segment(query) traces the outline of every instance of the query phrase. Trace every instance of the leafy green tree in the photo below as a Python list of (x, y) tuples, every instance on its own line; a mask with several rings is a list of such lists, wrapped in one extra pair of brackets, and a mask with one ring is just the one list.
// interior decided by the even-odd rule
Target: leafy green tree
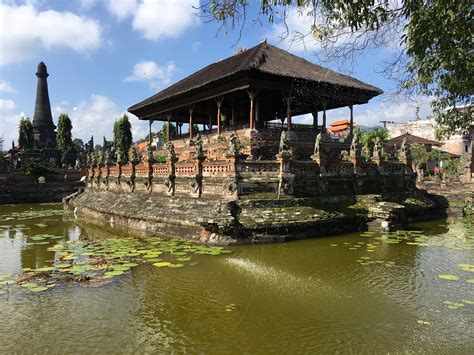
[(114, 149), (121, 154), (121, 157), (124, 163), (128, 163), (129, 159), (128, 154), (133, 143), (132, 138), (131, 125), (127, 115), (124, 115), (116, 121), (114, 125), (113, 136), (113, 141)]
[(247, 23), (267, 17), (269, 22), (280, 21), (285, 23), (289, 10), (298, 11), (302, 22), (307, 24), (307, 31), (301, 30), (292, 35), (288, 26), (282, 36), (290, 41), (305, 45), (310, 41), (316, 41), (321, 49), (316, 53), (320, 59), (326, 59), (339, 63), (375, 48), (382, 48), (395, 42), (399, 44), (398, 49), (393, 49), (393, 59), (386, 64), (385, 74), (398, 81), (400, 91), (434, 96), (432, 106), (443, 136), (458, 131), (466, 131), (473, 122), (474, 56), (472, 33), (474, 26), (474, 7), (471, 0), (401, 0), (397, 1), (377, 0), (320, 0), (258, 0), (260, 6), (251, 7), (253, 2), (246, 0), (211, 0), (201, 6), (202, 13), (210, 19), (220, 22), (224, 27), (233, 30), (240, 27), (241, 33)]
[[(162, 135), (164, 142), (168, 142), (169, 140), (168, 135), (167, 137), (168, 128), (168, 124), (169, 123), (165, 122), (162, 127)], [(171, 138), (172, 139), (176, 137), (176, 128), (174, 124), (170, 122), (169, 125), (169, 130)]]
[(33, 149), (34, 145), (34, 141), (33, 128), (31, 121), (27, 118), (22, 117), (19, 123), (19, 137), (18, 141), (20, 148), (21, 149), (25, 151), (32, 149)]
[(374, 146), (374, 143), (377, 137), (381, 143), (385, 143), (390, 139), (390, 135), (387, 129), (383, 128), (378, 128), (373, 130), (361, 131), (357, 128), (356, 129), (358, 130), (359, 140), (362, 146), (362, 150), (364, 153), (364, 157), (368, 157)]
[(429, 152), (428, 151), (424, 145), (414, 143), (410, 146), (411, 150), (411, 155), (414, 163), (417, 168), (419, 168), (422, 164), (426, 164), (427, 162), (431, 160), (431, 153)]
[(74, 146), (72, 140), (72, 134), (71, 132), (73, 127), (70, 119), (67, 114), (60, 114), (58, 121), (57, 127), (56, 138), (57, 147), (61, 154), (61, 160), (64, 165), (70, 163), (71, 158), (71, 154), (75, 152)]

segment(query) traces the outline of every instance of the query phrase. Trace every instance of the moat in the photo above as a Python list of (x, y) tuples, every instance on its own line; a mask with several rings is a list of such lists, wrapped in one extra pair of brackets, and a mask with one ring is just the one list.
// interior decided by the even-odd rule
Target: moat
[[(61, 204), (38, 204), (34, 205), (4, 205), (0, 207), (0, 309), (2, 315), (0, 353), (146, 353), (181, 352), (230, 353), (302, 353), (306, 352), (331, 353), (404, 353), (409, 352), (472, 353), (474, 349), (474, 219), (470, 217), (419, 223), (397, 233), (372, 233), (362, 232), (276, 244), (228, 247), (205, 252), (187, 242), (190, 252), (181, 256), (183, 268), (158, 267), (144, 261), (129, 270), (112, 277), (102, 285), (60, 284), (38, 293), (13, 282), (25, 269), (52, 268), (59, 263), (55, 245), (65, 242), (72, 248), (88, 240), (106, 241), (135, 238), (135, 251), (140, 249), (139, 235), (132, 236), (124, 230), (82, 222), (63, 212)], [(163, 239), (154, 244), (176, 245)]]

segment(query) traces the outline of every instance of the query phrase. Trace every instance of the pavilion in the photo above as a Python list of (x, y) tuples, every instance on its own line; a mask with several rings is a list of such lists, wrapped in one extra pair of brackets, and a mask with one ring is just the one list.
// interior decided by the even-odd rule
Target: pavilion
[[(189, 125), (189, 140), (194, 139), (193, 125), (202, 124), (204, 132), (219, 134), (224, 131), (245, 129), (262, 130), (275, 127), (275, 123), (269, 122), (278, 119), (283, 123), (277, 127), (289, 131), (302, 129), (326, 132), (326, 111), (335, 108), (348, 107), (350, 111), (350, 123), (349, 134), (353, 132), (353, 106), (366, 103), (374, 97), (383, 93), (380, 89), (351, 77), (334, 72), (269, 44), (265, 41), (256, 46), (238, 53), (228, 58), (209, 65), (158, 93), (130, 107), (128, 111), (142, 120), (148, 120), (150, 125), (155, 121), (165, 121), (175, 123), (179, 134), (184, 123)], [(304, 126), (292, 124), (292, 117), (303, 114), (313, 114), (313, 124)], [(322, 111), (322, 125), (318, 125), (318, 115)]]

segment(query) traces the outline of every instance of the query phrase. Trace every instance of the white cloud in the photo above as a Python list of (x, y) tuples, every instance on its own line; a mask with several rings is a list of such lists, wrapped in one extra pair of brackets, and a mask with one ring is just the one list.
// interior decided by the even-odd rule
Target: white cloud
[(14, 5), (0, 4), (0, 18), (2, 37), (0, 44), (0, 64), (7, 64), (34, 56), (36, 52), (43, 48), (48, 49), (59, 47), (65, 47), (81, 53), (89, 52), (98, 48), (102, 44), (101, 26), (94, 20), (76, 15), (70, 12), (60, 12), (52, 10), (38, 11), (33, 5), (29, 4), (18, 6)]
[(132, 26), (134, 30), (141, 33), (146, 39), (155, 40), (162, 38), (176, 38), (183, 34), (188, 28), (198, 23), (199, 19), (197, 15), (200, 0), (108, 0), (106, 4), (106, 9), (120, 20), (132, 16)]
[[(390, 96), (390, 100), (386, 99), (378, 102), (364, 105), (354, 105), (354, 121), (356, 125), (368, 126), (370, 127), (383, 125), (380, 121), (406, 122), (415, 119), (416, 111), (416, 107), (420, 108), (419, 116), (421, 120), (432, 114), (430, 103), (432, 99), (430, 97), (422, 96), (410, 99), (403, 97), (397, 97)], [(350, 113), (349, 108), (345, 107), (327, 111), (327, 124), (337, 120), (350, 118)], [(313, 119), (311, 114), (300, 116), (293, 121), (299, 123), (312, 124)], [(320, 111), (319, 116), (319, 124), (322, 124), (322, 114)]]
[(72, 133), (74, 138), (79, 138), (85, 141), (89, 139), (93, 135), (96, 143), (101, 144), (104, 135), (110, 141), (112, 138), (114, 122), (125, 113), (129, 116), (132, 127), (133, 140), (145, 137), (148, 132), (147, 123), (139, 120), (133, 115), (127, 112), (120, 112), (115, 102), (107, 96), (92, 94), (89, 100), (85, 100), (74, 106), (65, 101), (55, 105), (55, 112), (68, 112), (72, 122), (73, 128)]
[(175, 73), (177, 68), (174, 62), (169, 62), (165, 65), (161, 66), (153, 61), (140, 61), (134, 65), (133, 72), (129, 77), (125, 78), (125, 82), (140, 81), (144, 81), (149, 83), (152, 88), (157, 88), (170, 83), (172, 77)]
[(11, 93), (16, 93), (16, 91), (11, 85), (9, 82), (2, 80), (0, 80), (0, 92)]
[(106, 6), (107, 10), (117, 17), (120, 20), (122, 20), (130, 15), (132, 15), (136, 9), (138, 5), (137, 0), (107, 0), (106, 2)]
[(6, 111), (10, 111), (14, 110), (16, 106), (14, 101), (10, 100), (0, 99), (0, 111), (4, 112)]

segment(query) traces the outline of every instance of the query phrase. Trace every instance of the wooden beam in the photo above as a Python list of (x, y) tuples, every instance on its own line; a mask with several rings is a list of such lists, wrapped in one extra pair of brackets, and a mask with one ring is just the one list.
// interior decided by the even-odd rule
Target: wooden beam
[(248, 89), (247, 92), (250, 99), (250, 103), (249, 122), (249, 127), (250, 129), (254, 129), (255, 128), (254, 117), (254, 101), (257, 94), (257, 91)]
[(171, 141), (170, 132), (170, 125), (171, 113), (168, 113), (167, 116), (167, 138), (168, 142)]
[(322, 130), (325, 134), (326, 132), (326, 106), (327, 105), (323, 104), (323, 128)]
[(288, 131), (291, 131), (292, 129), (292, 124), (291, 107), (291, 97), (289, 94), (286, 98), (287, 104), (287, 127)]
[(149, 145), (153, 144), (152, 143), (152, 127), (151, 129), (153, 121), (154, 120), (150, 120), (149, 123)]

